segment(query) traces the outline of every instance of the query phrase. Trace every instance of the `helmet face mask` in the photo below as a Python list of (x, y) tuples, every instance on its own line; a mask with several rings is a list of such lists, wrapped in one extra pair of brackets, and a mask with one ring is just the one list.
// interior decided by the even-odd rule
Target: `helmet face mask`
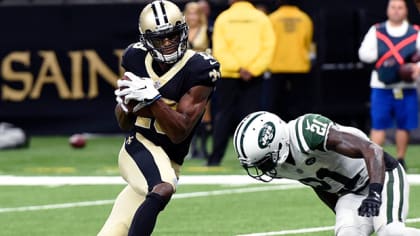
[(236, 129), (234, 136), (234, 146), (240, 162), (242, 166), (247, 172), (248, 175), (260, 181), (269, 182), (277, 175), (276, 167), (284, 162), (289, 154), (289, 133), (287, 128), (287, 124), (274, 114), (267, 112), (254, 112), (243, 119)]
[(184, 54), (187, 49), (188, 31), (188, 27), (185, 21), (185, 18), (180, 10), (174, 3), (164, 0), (158, 0), (147, 5), (140, 14), (139, 21), (140, 41), (151, 54), (156, 61), (171, 64), (177, 62)]
[[(270, 182), (277, 174), (276, 165), (277, 167), (277, 162), (275, 157), (276, 153), (271, 153), (269, 154), (268, 154), (264, 157), (257, 163), (253, 164), (246, 164), (242, 163), (242, 167), (246, 170), (248, 175), (255, 179), (265, 182)], [(241, 157), (238, 158), (241, 159)]]

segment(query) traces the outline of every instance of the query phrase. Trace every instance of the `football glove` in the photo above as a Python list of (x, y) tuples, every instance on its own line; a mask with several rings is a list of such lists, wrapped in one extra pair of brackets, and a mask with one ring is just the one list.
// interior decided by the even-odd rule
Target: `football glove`
[(126, 72), (125, 75), (131, 80), (119, 80), (117, 81), (119, 89), (115, 90), (115, 95), (120, 97), (124, 97), (124, 104), (128, 104), (130, 100), (134, 100), (139, 102), (139, 107), (135, 106), (137, 111), (143, 107), (149, 105), (160, 98), (161, 96), (158, 90), (154, 87), (154, 83), (152, 79), (148, 78), (141, 78), (137, 76), (130, 72)]
[(369, 185), (369, 193), (367, 197), (363, 200), (359, 208), (358, 209), (358, 214), (361, 216), (371, 217), (372, 216), (378, 216), (379, 214), (381, 203), (381, 198), (382, 184), (374, 183)]
[(116, 96), (116, 100), (118, 104), (120, 104), (121, 109), (126, 113), (130, 112), (129, 111), (128, 107), (124, 104), (122, 97), (118, 96)]

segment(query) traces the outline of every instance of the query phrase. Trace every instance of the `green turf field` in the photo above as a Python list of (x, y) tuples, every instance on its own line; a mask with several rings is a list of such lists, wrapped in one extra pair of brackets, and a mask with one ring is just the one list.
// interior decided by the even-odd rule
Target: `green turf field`
[[(180, 185), (173, 199), (159, 218), (154, 235), (244, 235), (265, 232), (280, 232), (272, 235), (311, 235), (318, 236), (333, 235), (333, 230), (320, 231), (319, 227), (329, 227), (334, 225), (334, 214), (324, 206), (308, 188), (276, 189), (276, 185), (262, 183), (254, 185)], [(96, 235), (111, 210), (113, 200), (124, 185), (92, 185), (66, 186), (0, 186), (0, 235), (19, 235), (47, 236), (52, 235), (75, 236)], [(39, 176), (84, 176), (88, 175), (103, 176), (118, 176), (117, 156), (123, 137), (106, 137), (89, 140), (86, 148), (78, 150), (71, 148), (67, 142), (67, 137), (33, 137), (29, 149), (0, 151), (0, 175)], [(222, 166), (215, 168), (204, 168), (204, 160), (187, 160), (182, 171), (183, 175), (245, 174), (237, 162), (230, 146)], [(420, 195), (420, 186), (411, 186), (409, 219), (416, 219), (416, 223), (408, 224), (420, 228), (420, 203), (417, 199)], [(410, 173), (420, 173), (420, 146), (412, 145), (407, 158)], [(311, 229), (317, 231), (304, 234), (292, 232)], [(393, 146), (385, 147), (394, 154)], [(241, 192), (251, 188), (252, 192)], [(202, 194), (195, 195), (198, 191)], [(288, 234), (284, 230), (290, 230)]]
[[(86, 148), (80, 149), (73, 149), (68, 143), (68, 137), (33, 137), (31, 140), (30, 148), (18, 150), (6, 150), (0, 151), (0, 175), (92, 175), (96, 176), (101, 175), (118, 175), (117, 162), (117, 156), (123, 140), (123, 136), (113, 136), (111, 137), (101, 137), (88, 140)], [(208, 168), (204, 166), (205, 161), (202, 159), (196, 159), (186, 160), (182, 170), (182, 174), (240, 174), (244, 174), (244, 170), (240, 167), (233, 150), (233, 145), (229, 141), (229, 145), (221, 167)], [(410, 145), (406, 159), (409, 168), (407, 173), (420, 174), (420, 145)], [(396, 154), (394, 146), (387, 146), (384, 148), (392, 154)]]
[[(234, 235), (264, 232), (304, 229), (329, 226), (334, 225), (334, 217), (331, 211), (319, 202), (309, 188), (301, 188), (289, 190), (261, 191), (247, 193), (229, 193), (212, 196), (181, 198), (174, 198), (159, 218), (154, 235)], [(8, 206), (9, 212), (0, 212), (1, 235), (30, 235), (35, 236), (58, 235), (68, 236), (81, 235), (95, 235), (105, 220), (112, 206), (110, 201), (94, 206), (94, 202), (114, 199), (123, 186), (119, 185), (107, 186), (72, 186), (50, 187), (2, 187), (0, 201), (0, 211)], [(204, 186), (186, 185), (180, 186), (175, 196), (189, 193), (219, 190), (244, 189), (257, 186), (242, 186), (212, 185)], [(420, 203), (414, 200), (415, 196), (420, 196), (420, 186), (412, 186), (411, 191), (411, 207), (409, 218), (420, 218)], [(304, 234), (285, 234), (288, 235), (333, 235), (332, 230)], [(64, 203), (68, 203), (66, 208), (54, 208)], [(86, 203), (86, 206), (71, 206), (81, 202)], [(408, 224), (420, 228), (420, 223)], [(42, 206), (50, 209), (39, 209)], [(24, 205), (28, 209), (21, 209)], [(267, 185), (261, 184), (259, 188)], [(27, 207), (32, 205), (32, 209)]]

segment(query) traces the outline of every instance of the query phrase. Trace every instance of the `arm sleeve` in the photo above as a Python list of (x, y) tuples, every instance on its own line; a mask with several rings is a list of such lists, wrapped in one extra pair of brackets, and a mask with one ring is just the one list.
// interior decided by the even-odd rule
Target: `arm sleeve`
[(296, 131), (298, 135), (298, 141), (300, 148), (304, 153), (308, 153), (313, 150), (327, 151), (326, 146), (326, 142), (328, 135), (329, 129), (333, 123), (330, 119), (321, 115), (317, 114), (307, 114), (297, 119)]
[(199, 53), (192, 61), (191, 67), (190, 65), (191, 71), (191, 80), (192, 86), (201, 85), (210, 87), (214, 87), (216, 82), (220, 77), (219, 64), (213, 57), (209, 56), (205, 57), (199, 55), (204, 55), (203, 53)]
[(249, 70), (253, 76), (258, 76), (262, 74), (268, 67), (273, 57), (274, 53), (276, 40), (274, 31), (271, 22), (268, 17), (264, 15), (264, 18), (262, 18), (261, 27), (261, 40), (262, 44), (261, 45), (260, 52), (250, 66), (249, 64)]
[(369, 63), (374, 63), (378, 58), (378, 52), (377, 43), (376, 30), (375, 26), (372, 26), (367, 33), (364, 38), (358, 51), (359, 57), (359, 58), (362, 62)]

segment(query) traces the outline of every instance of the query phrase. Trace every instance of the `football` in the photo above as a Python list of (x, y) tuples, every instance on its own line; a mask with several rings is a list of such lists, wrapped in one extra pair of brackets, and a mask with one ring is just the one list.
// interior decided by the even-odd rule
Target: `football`
[(409, 82), (413, 82), (414, 80), (412, 76), (413, 72), (413, 63), (405, 63), (407, 64), (402, 64), (399, 69), (399, 75), (402, 81)]
[(72, 134), (74, 135), (70, 136), (69, 141), (70, 145), (74, 148), (81, 148), (85, 147), (86, 143), (86, 138), (81, 134)]

